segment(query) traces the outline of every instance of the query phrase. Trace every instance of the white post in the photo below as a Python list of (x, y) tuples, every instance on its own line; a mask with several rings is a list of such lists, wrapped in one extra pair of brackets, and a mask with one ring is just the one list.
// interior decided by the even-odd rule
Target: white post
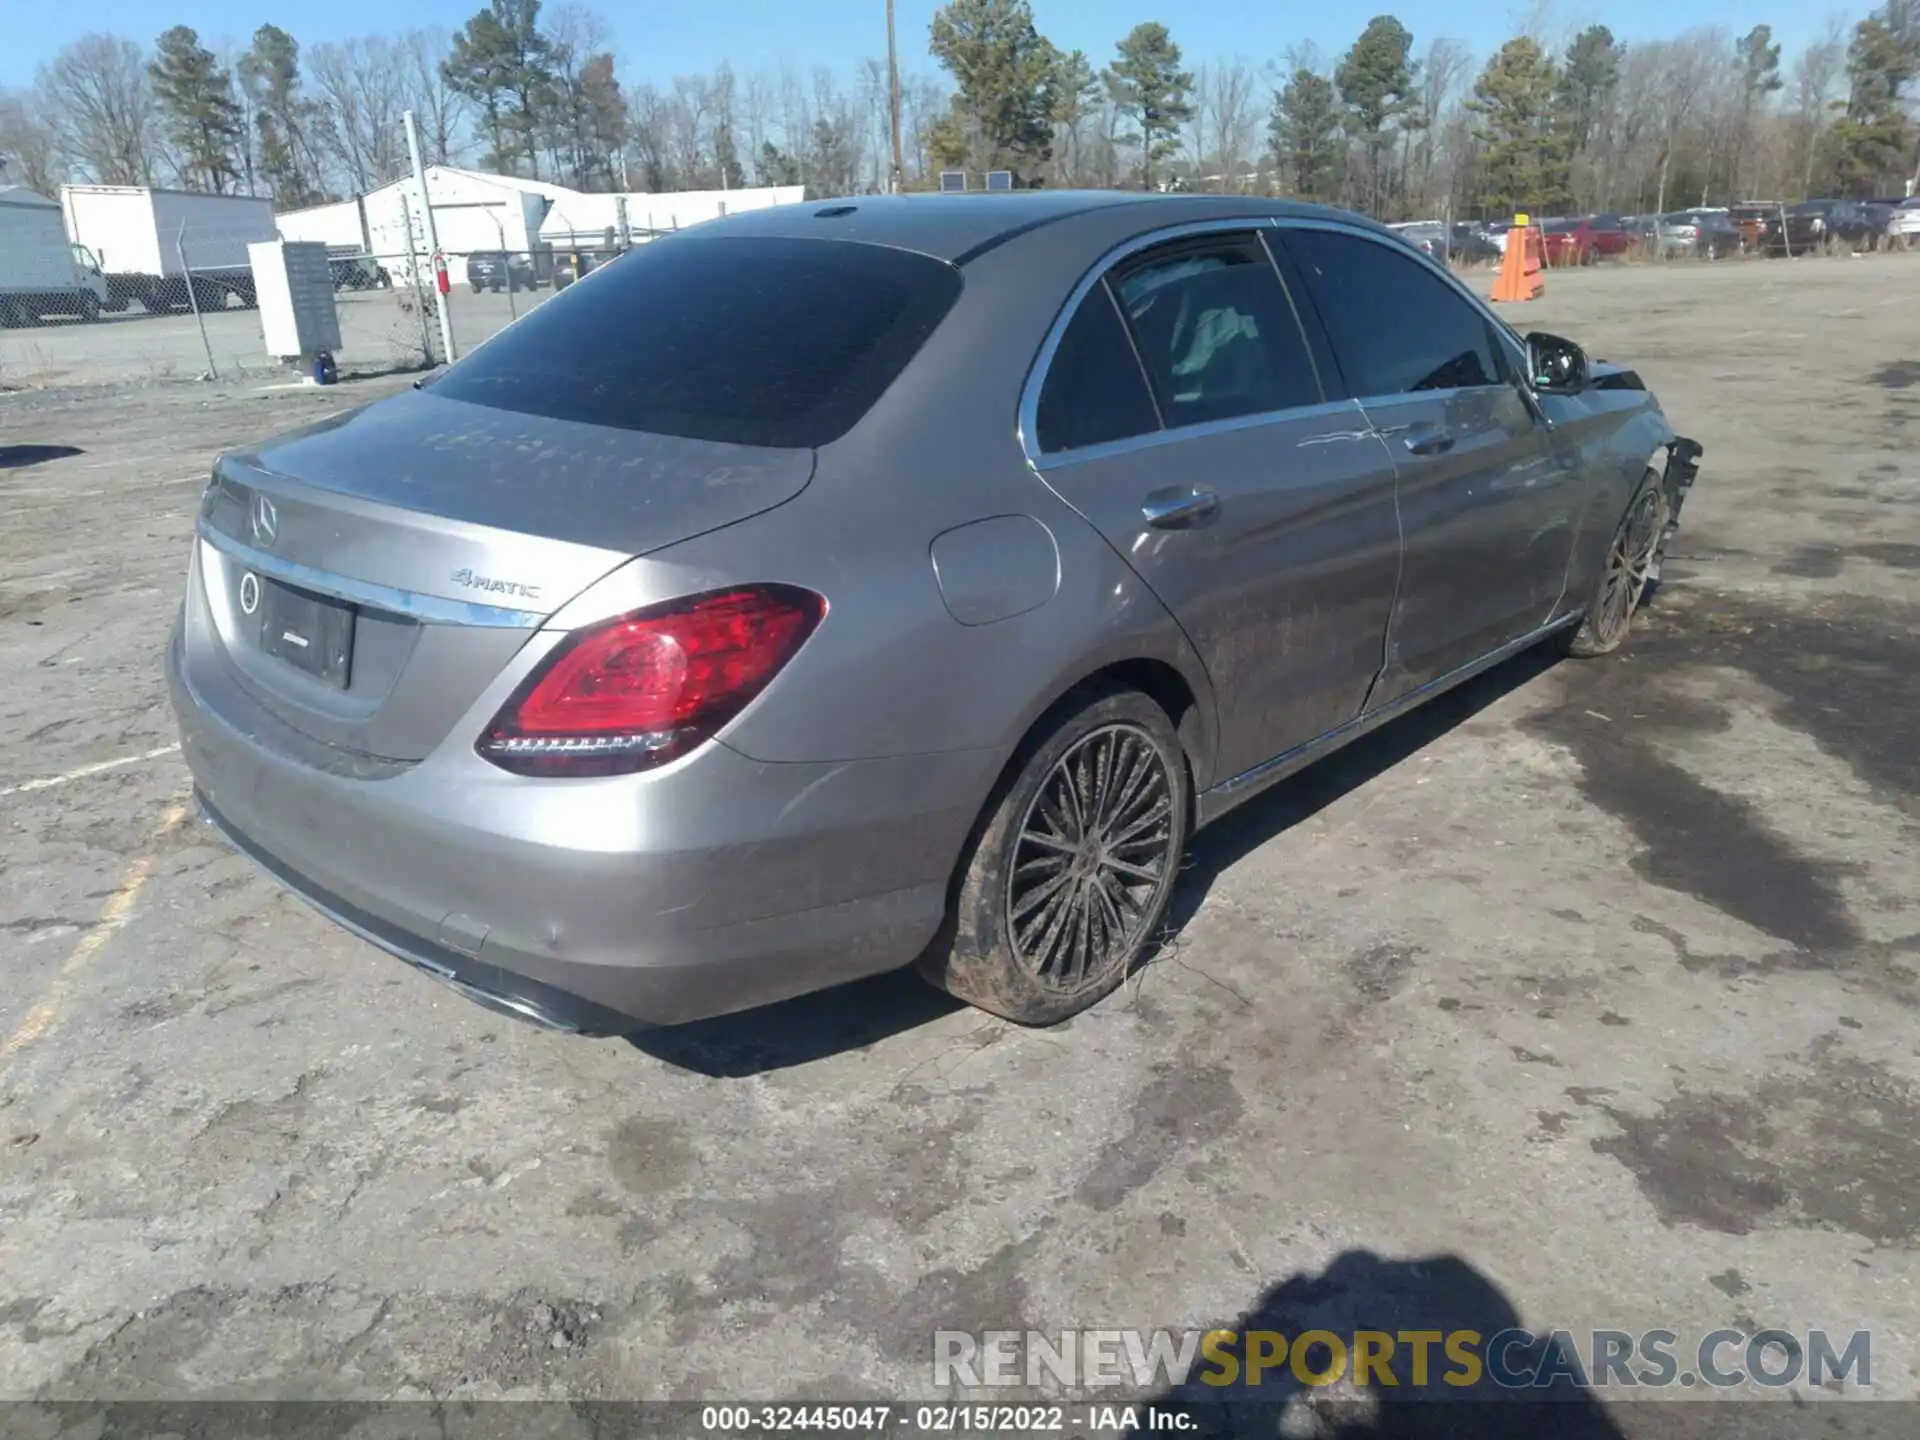
[[(429, 264), (439, 253), (436, 228), (422, 160), (414, 113), (411, 109), (403, 111), (403, 120), (414, 178), (419, 191), (425, 239), (429, 250)], [(457, 358), (451, 325), (447, 296), (440, 287), (437, 266), (433, 286), (445, 361), (449, 365)], [(411, 232), (409, 228), (409, 242), (411, 246)]]

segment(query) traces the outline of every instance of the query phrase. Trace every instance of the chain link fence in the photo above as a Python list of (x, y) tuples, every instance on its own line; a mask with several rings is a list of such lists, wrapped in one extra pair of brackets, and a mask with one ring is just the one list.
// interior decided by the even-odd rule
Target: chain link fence
[[(141, 254), (125, 243), (99, 249), (55, 239), (46, 263), (34, 267), (0, 245), (0, 389), (248, 378), (258, 383), (301, 379), (288, 362), (269, 354), (247, 244), (275, 235), (248, 235), (187, 227), (170, 236), (153, 235)], [(341, 376), (429, 368), (443, 361), (438, 266), (423, 240), (409, 251), (403, 235), (377, 237), (400, 245), (328, 246), (330, 277), (342, 342), (334, 357)], [(455, 352), (462, 355), (620, 252), (622, 241), (606, 231), (582, 231), (534, 248), (443, 248), (447, 309)], [(652, 233), (636, 227), (623, 243), (644, 243)]]

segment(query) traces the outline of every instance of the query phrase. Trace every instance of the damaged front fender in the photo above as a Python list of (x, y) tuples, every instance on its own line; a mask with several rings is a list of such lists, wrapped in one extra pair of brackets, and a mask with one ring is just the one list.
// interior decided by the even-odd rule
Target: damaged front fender
[(1667, 503), (1667, 521), (1655, 554), (1648, 581), (1648, 591), (1658, 585), (1667, 544), (1678, 529), (1681, 510), (1697, 476), (1704, 447), (1697, 442), (1684, 437), (1676, 437), (1667, 446), (1668, 458), (1661, 477), (1661, 484)]

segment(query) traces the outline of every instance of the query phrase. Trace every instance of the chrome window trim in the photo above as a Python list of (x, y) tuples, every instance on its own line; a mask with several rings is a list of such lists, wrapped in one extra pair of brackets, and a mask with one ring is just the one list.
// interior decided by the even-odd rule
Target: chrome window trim
[(257, 550), (213, 528), (203, 518), (196, 527), (201, 542), (243, 567), (300, 587), (360, 605), (408, 617), (428, 624), (451, 624), (488, 628), (539, 629), (546, 612), (520, 610), (449, 599), (336, 575)]
[(1317, 437), (1324, 442), (1342, 439), (1362, 440), (1375, 432), (1357, 401), (1345, 399), (1313, 405), (1261, 412), (1163, 429), (1113, 441), (1028, 458), (1037, 471), (1047, 472), (1068, 468), (1072, 465), (1192, 439), (1323, 416), (1347, 414), (1357, 422), (1352, 432)]
[[(1038, 398), (1063, 335), (1086, 295), (1120, 262), (1148, 248), (1191, 237), (1237, 232), (1263, 237), (1269, 232), (1295, 230), (1325, 231), (1365, 240), (1421, 264), (1459, 296), (1500, 335), (1514, 336), (1515, 332), (1451, 272), (1396, 237), (1335, 218), (1254, 215), (1184, 223), (1141, 233), (1109, 249), (1081, 277), (1056, 315), (1024, 379), (1019, 403), (1017, 437), (1027, 461), (1038, 472), (1174, 442), (1291, 419), (1358, 409), (1364, 422), (1367, 403), (1381, 404), (1407, 396), (1433, 396), (1444, 392), (1407, 392), (1324, 401), (1319, 405), (1258, 412), (1227, 419), (1159, 430), (1071, 450), (1041, 452), (1036, 439)], [(1273, 256), (1268, 256), (1276, 278), (1303, 332), (1307, 326)], [(1318, 368), (1309, 342), (1308, 359)], [(1324, 394), (1327, 377), (1318, 377)], [(1472, 388), (1510, 388), (1505, 384)], [(1524, 359), (1515, 369), (1524, 375)], [(1525, 385), (1514, 386), (1526, 395)]]

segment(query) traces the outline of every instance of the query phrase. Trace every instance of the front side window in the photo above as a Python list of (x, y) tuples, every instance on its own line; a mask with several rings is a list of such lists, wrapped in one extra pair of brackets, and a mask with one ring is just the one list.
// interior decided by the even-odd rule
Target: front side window
[(1317, 404), (1323, 396), (1297, 321), (1271, 261), (1257, 236), (1234, 235), (1171, 243), (1124, 262), (1109, 277), (1168, 428)]
[(1298, 264), (1352, 394), (1359, 398), (1501, 384), (1502, 371), (1494, 350), (1490, 327), (1484, 315), (1423, 263), (1384, 244), (1354, 235), (1318, 230), (1290, 230), (1284, 241)]

